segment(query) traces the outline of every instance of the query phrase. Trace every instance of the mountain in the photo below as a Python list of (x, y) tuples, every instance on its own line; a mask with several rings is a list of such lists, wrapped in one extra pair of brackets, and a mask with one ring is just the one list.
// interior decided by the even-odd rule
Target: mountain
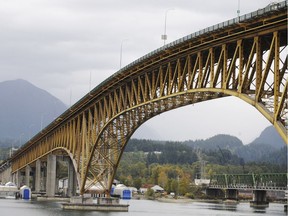
[(6, 143), (12, 143), (14, 145), (18, 145), (22, 144), (37, 133), (67, 109), (66, 105), (58, 99), (46, 91), (37, 87), (30, 83), (21, 79), (2, 82), (0, 82), (0, 139), (2, 146)]
[(287, 156), (288, 158), (287, 146), (283, 140), (273, 126), (270, 126), (263, 130), (259, 137), (254, 140), (254, 141), (247, 145), (243, 145), (242, 141), (236, 137), (228, 135), (217, 135), (204, 140), (187, 141), (183, 143), (195, 149), (205, 152), (213, 151), (215, 155), (220, 151), (221, 152), (227, 151), (227, 150), (236, 156), (243, 159), (244, 162), (264, 162), (276, 164), (287, 164)]
[(211, 150), (213, 151), (221, 149), (230, 150), (228, 151), (234, 152), (238, 149), (243, 147), (244, 146), (241, 140), (234, 136), (220, 134), (204, 140), (188, 141), (187, 141), (183, 143), (194, 148), (194, 149), (207, 150)]
[(254, 140), (251, 144), (255, 144), (253, 145), (260, 144), (268, 144), (269, 146), (274, 147), (277, 149), (279, 149), (286, 145), (285, 143), (276, 130), (273, 126), (268, 126), (270, 127), (265, 128), (262, 132), (259, 137)]
[(237, 155), (245, 160), (245, 162), (259, 161), (273, 163), (282, 163), (286, 160), (287, 162), (287, 146), (276, 130), (273, 126), (269, 126), (263, 130), (259, 137), (249, 144), (237, 150)]

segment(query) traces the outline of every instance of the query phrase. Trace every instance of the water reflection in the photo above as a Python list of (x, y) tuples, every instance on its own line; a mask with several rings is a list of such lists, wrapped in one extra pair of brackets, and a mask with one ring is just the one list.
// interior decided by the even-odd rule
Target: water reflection
[(253, 209), (253, 213), (262, 213), (262, 214), (266, 213), (266, 208), (268, 207), (250, 207)]
[(212, 210), (228, 211), (237, 211), (237, 203), (232, 204), (222, 203), (224, 204), (218, 204), (212, 205), (208, 208)]
[[(193, 202), (191, 201), (183, 203), (171, 203), (143, 200), (130, 200), (128, 203), (130, 205), (129, 212), (103, 212), (63, 210), (60, 202), (42, 201), (5, 200), (0, 200), (0, 216), (52, 216), (173, 216), (177, 215), (186, 216), (196, 215), (207, 216), (249, 216), (253, 215), (282, 216), (287, 214), (284, 211), (284, 204), (279, 204), (271, 203), (268, 208), (261, 209), (257, 208), (251, 208), (248, 202), (246, 203), (231, 204), (217, 203)], [(127, 204), (126, 200), (124, 204)]]

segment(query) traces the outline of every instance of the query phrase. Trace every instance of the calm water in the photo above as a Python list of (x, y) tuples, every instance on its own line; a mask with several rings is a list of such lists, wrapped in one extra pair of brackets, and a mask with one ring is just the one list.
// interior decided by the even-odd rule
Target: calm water
[(242, 203), (235, 205), (216, 204), (195, 202), (183, 203), (166, 203), (154, 201), (142, 200), (131, 200), (128, 202), (121, 202), (130, 204), (129, 212), (90, 212), (63, 210), (62, 211), (60, 202), (49, 202), (43, 201), (39, 202), (35, 201), (0, 199), (0, 216), (81, 216), (128, 216), (170, 216), (174, 215), (189, 216), (195, 215), (212, 216), (235, 216), (262, 215), (273, 216), (286, 215), (283, 204), (270, 203), (269, 208), (259, 210), (250, 207), (248, 203)]

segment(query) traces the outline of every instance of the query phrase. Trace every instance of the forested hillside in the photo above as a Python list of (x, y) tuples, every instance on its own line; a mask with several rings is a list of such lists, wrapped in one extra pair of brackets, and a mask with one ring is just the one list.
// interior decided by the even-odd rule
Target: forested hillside
[[(147, 153), (147, 157), (148, 163), (153, 163), (155, 162), (161, 164), (169, 163), (180, 164), (190, 163), (197, 160), (197, 155), (201, 154), (201, 157), (205, 160), (214, 163), (223, 165), (228, 164), (241, 165), (245, 163), (251, 162), (264, 163), (262, 162), (270, 163), (281, 166), (287, 164), (287, 146), (282, 143), (275, 145), (275, 143), (268, 144), (264, 143), (254, 142), (248, 145), (243, 145), (242, 141), (235, 137), (227, 135), (218, 135), (205, 140), (201, 140), (178, 142), (163, 141), (143, 140), (133, 139), (129, 141), (125, 149), (125, 152), (136, 152), (141, 151)], [(266, 136), (264, 132), (259, 136)]]
[[(264, 157), (262, 160), (246, 161), (237, 154), (238, 149), (245, 148), (249, 152), (249, 145), (245, 146), (236, 138), (225, 135), (220, 135), (207, 140), (195, 141), (193, 145), (186, 145), (186, 143), (145, 140), (133, 139), (128, 142), (122, 157), (116, 174), (116, 178), (128, 186), (133, 186), (138, 188), (143, 184), (159, 184), (168, 192), (172, 192), (178, 190), (178, 180), (179, 182), (179, 194), (192, 193), (191, 183), (196, 178), (209, 178), (214, 174), (218, 174), (233, 173), (237, 174), (258, 173), (276, 173), (287, 172), (287, 146), (273, 152), (264, 154), (262, 151), (258, 151), (260, 155), (256, 152), (252, 152), (259, 158)], [(220, 140), (228, 138), (231, 142), (225, 141), (223, 145)], [(255, 147), (253, 144), (250, 150), (252, 151)], [(210, 141), (215, 139), (215, 143)], [(206, 148), (199, 148), (204, 146)]]

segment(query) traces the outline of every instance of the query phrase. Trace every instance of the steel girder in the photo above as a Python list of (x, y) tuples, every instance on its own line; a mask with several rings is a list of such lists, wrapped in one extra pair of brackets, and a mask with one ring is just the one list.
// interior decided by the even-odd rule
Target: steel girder
[(287, 17), (286, 10), (257, 17), (246, 22), (233, 24), (220, 30), (216, 30), (185, 41), (173, 46), (168, 46), (156, 53), (117, 73), (102, 83), (84, 97), (27, 143), (11, 158), (12, 170), (14, 172), (52, 152), (59, 150), (67, 152), (73, 161), (81, 194), (88, 192), (95, 185), (103, 192), (109, 193), (113, 179), (126, 143), (137, 128), (147, 120), (161, 113), (186, 105), (227, 96), (236, 96), (251, 104), (273, 124), (283, 139), (287, 142), (287, 84)]

